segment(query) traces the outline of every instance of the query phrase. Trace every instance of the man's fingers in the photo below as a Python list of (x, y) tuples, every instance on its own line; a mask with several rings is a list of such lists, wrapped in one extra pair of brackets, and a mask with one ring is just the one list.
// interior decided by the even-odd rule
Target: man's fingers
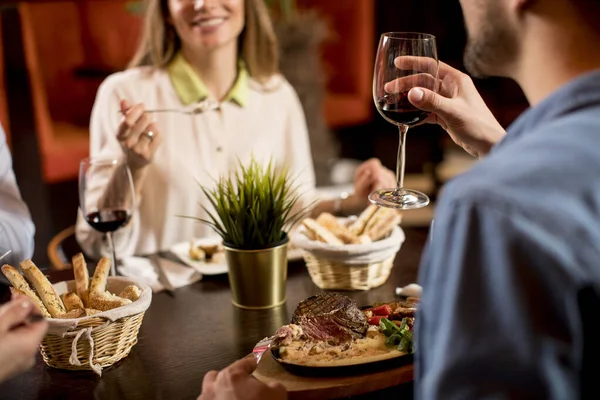
[(408, 95), (409, 101), (415, 106), (425, 111), (435, 112), (443, 118), (450, 113), (448, 99), (430, 90), (421, 87), (411, 89)]
[(439, 62), (433, 58), (429, 57), (409, 56), (400, 56), (395, 59), (394, 63), (397, 68), (401, 70), (410, 71), (420, 72), (436, 76), (437, 74)]
[(432, 90), (436, 90), (440, 85), (439, 81), (433, 76), (429, 74), (424, 73), (420, 73), (402, 77), (388, 82), (384, 85), (384, 89), (386, 93), (396, 93), (405, 92), (409, 90), (414, 87), (421, 87), (426, 88)]
[(212, 370), (205, 374), (202, 384), (202, 393), (206, 393), (211, 391), (216, 380), (218, 375), (218, 371), (216, 371)]
[(0, 308), (0, 333), (7, 332), (17, 325), (25, 322), (27, 317), (32, 311), (34, 308), (30, 301), (24, 298), (20, 298), (10, 302)]
[(277, 382), (270, 382), (266, 384), (266, 386), (273, 390), (275, 396), (275, 394), (282, 397), (277, 397), (279, 398), (283, 398), (287, 395), (287, 391), (285, 387), (281, 383)]
[(256, 360), (252, 354), (237, 361), (226, 369), (233, 375), (250, 375), (253, 373), (257, 366)]
[(21, 340), (26, 340), (28, 344), (34, 348), (36, 348), (42, 340), (47, 332), (48, 324), (47, 320), (43, 319), (34, 323), (27, 324), (11, 331), (11, 335), (13, 333), (19, 336)]

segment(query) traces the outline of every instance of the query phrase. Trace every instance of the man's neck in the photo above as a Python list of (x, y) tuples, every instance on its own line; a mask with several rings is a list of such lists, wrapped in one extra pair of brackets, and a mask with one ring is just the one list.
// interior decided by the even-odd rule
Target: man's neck
[[(565, 84), (586, 73), (600, 68), (600, 33), (592, 31), (582, 24), (579, 26), (566, 24), (567, 17), (562, 20), (556, 19), (557, 24), (545, 24), (541, 22), (533, 23), (524, 38), (517, 72), (513, 77), (520, 85), (531, 105), (534, 106)], [(563, 29), (557, 28), (558, 23)]]
[(211, 95), (219, 101), (226, 97), (227, 94), (232, 87), (237, 76), (237, 46), (235, 43), (230, 46), (226, 46), (209, 51), (198, 52), (198, 51), (184, 47), (182, 50), (183, 55), (193, 68), (207, 88)]

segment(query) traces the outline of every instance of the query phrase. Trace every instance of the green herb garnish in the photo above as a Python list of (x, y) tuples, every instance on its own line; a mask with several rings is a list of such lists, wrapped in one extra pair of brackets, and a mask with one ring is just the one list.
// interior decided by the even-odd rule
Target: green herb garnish
[(398, 350), (411, 354), (415, 351), (412, 331), (408, 328), (407, 319), (403, 318), (400, 326), (398, 326), (387, 318), (382, 318), (380, 321), (380, 328), (386, 337), (386, 345), (391, 346), (397, 346)]

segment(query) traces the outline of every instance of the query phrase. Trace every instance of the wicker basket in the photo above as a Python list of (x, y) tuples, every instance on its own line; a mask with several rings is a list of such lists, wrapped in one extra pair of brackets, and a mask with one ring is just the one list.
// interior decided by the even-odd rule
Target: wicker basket
[(339, 246), (327, 245), (323, 243), (309, 240), (303, 233), (303, 226), (296, 234), (293, 241), (296, 246), (304, 250), (304, 257), (310, 277), (318, 287), (325, 290), (367, 290), (380, 286), (386, 282), (391, 272), (396, 255), (405, 239), (404, 232), (396, 226), (390, 236), (374, 243)]
[[(108, 291), (119, 293), (126, 285), (135, 284), (143, 290), (139, 300), (126, 306), (100, 313), (94, 316), (68, 320), (64, 319), (49, 319), (49, 331), (41, 343), (41, 353), (47, 365), (54, 368), (69, 370), (92, 370), (100, 375), (103, 368), (109, 367), (127, 356), (136, 343), (139, 330), (146, 310), (150, 304), (152, 292), (150, 288), (133, 280), (119, 277), (108, 277)], [(59, 294), (74, 288), (74, 280), (54, 285)]]

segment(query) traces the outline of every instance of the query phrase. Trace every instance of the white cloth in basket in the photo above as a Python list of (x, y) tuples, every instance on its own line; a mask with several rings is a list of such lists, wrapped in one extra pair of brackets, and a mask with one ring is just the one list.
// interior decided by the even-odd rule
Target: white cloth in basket
[(405, 239), (405, 235), (402, 229), (398, 226), (394, 227), (393, 231), (388, 237), (381, 240), (366, 244), (336, 245), (330, 245), (319, 241), (311, 240), (304, 234), (305, 227), (301, 226), (297, 231), (292, 238), (292, 242), (295, 246), (311, 253), (317, 258), (329, 260), (333, 262), (337, 261), (349, 265), (367, 264), (381, 262), (395, 255), (399, 250)]
[[(85, 336), (92, 350), (89, 359), (91, 368), (99, 375), (101, 375), (101, 367), (92, 363), (94, 355), (94, 343), (91, 335), (93, 331), (105, 326), (105, 325), (93, 328), (88, 327), (77, 329), (79, 324), (90, 319), (101, 318), (107, 320), (106, 324), (118, 320), (122, 318), (136, 315), (146, 311), (149, 307), (151, 303), (152, 291), (150, 287), (139, 280), (121, 277), (108, 277), (107, 290), (114, 294), (118, 294), (127, 286), (133, 284), (137, 285), (141, 290), (140, 298), (136, 301), (128, 305), (87, 317), (72, 319), (48, 319), (49, 325), (48, 334), (56, 335), (61, 337), (74, 336), (70, 361), (72, 365), (81, 365), (78, 360), (77, 351), (77, 344), (81, 337)], [(53, 285), (59, 295), (71, 291), (75, 291), (75, 281), (71, 280), (57, 283)]]

